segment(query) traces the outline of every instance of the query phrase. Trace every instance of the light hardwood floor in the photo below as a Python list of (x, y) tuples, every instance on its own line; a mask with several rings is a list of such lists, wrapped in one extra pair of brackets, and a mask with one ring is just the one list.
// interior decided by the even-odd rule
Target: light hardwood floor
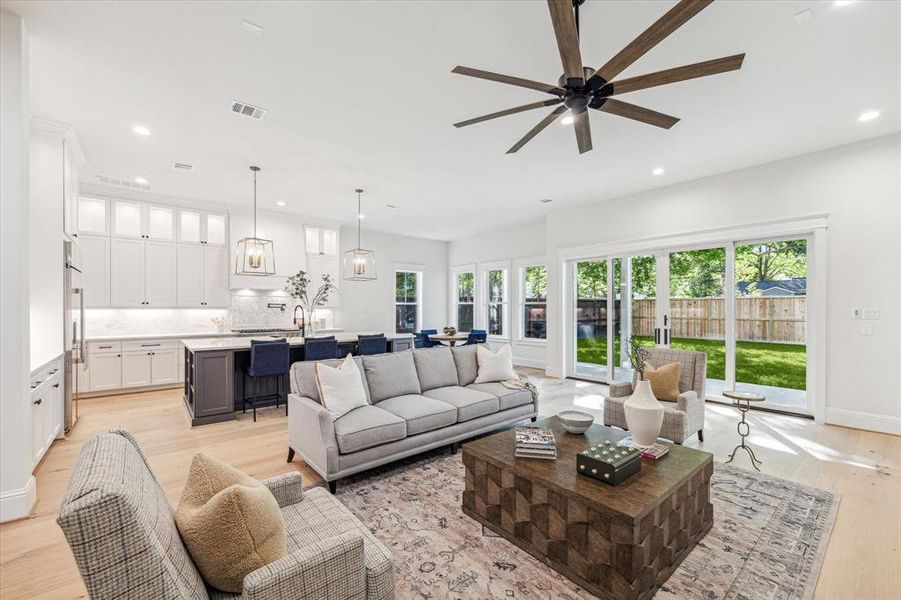
[[(287, 423), (283, 409), (261, 409), (255, 424), (248, 415), (233, 422), (190, 428), (178, 389), (84, 400), (80, 405), (80, 419), (69, 439), (55, 443), (37, 470), (38, 501), (34, 517), (0, 526), (0, 596), (4, 598), (73, 598), (87, 596), (69, 549), (55, 519), (78, 452), (86, 439), (111, 427), (126, 427), (135, 434), (172, 504), (176, 504), (194, 452), (205, 451), (260, 479), (291, 471), (301, 471), (307, 484), (316, 484), (320, 479), (298, 459), (287, 465)], [(901, 598), (901, 438), (842, 428), (816, 425), (809, 420), (752, 412), (750, 444), (754, 446), (765, 473), (833, 491), (843, 496), (816, 590), (816, 598), (844, 599)], [(549, 379), (532, 372), (541, 390), (541, 414), (549, 415), (574, 407), (592, 412), (600, 418), (605, 386), (581, 381)], [(716, 461), (724, 461), (737, 442), (736, 430), (737, 412), (730, 407), (708, 403), (704, 444), (694, 438), (686, 444), (714, 453)], [(746, 456), (739, 456), (734, 463), (750, 469)]]

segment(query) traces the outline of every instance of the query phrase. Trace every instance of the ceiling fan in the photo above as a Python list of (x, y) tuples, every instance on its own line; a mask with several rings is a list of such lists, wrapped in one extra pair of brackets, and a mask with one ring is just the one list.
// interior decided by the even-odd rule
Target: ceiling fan
[(676, 124), (680, 119), (613, 98), (618, 95), (639, 90), (740, 69), (745, 53), (617, 80), (617, 76), (646, 53), (709, 5), (714, 0), (681, 0), (665, 14), (618, 53), (597, 70), (583, 66), (579, 45), (579, 8), (586, 0), (547, 0), (548, 5), (564, 72), (557, 85), (553, 85), (461, 66), (455, 67), (451, 72), (459, 74), (531, 89), (551, 94), (553, 98), (507, 109), (455, 123), (454, 127), (461, 127), (517, 113), (560, 104), (510, 148), (507, 153), (515, 153), (568, 110), (572, 112), (575, 134), (580, 154), (592, 150), (592, 145), (588, 109), (593, 109), (667, 129)]

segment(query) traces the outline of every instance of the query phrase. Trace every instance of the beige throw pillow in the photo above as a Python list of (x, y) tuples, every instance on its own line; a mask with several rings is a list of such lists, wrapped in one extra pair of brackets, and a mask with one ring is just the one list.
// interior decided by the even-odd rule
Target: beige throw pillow
[(359, 369), (351, 354), (348, 354), (342, 363), (336, 369), (320, 362), (315, 365), (317, 385), (321, 404), (337, 419), (356, 408), (368, 405), (366, 394)]
[(654, 367), (651, 363), (646, 362), (644, 368), (644, 379), (650, 382), (652, 391), (655, 397), (659, 400), (676, 402), (679, 394), (680, 363), (670, 363), (658, 368)]
[(512, 347), (508, 344), (503, 345), (497, 352), (493, 352), (484, 344), (477, 344), (477, 357), (478, 371), (475, 383), (497, 382), (511, 380), (518, 380), (518, 377), (513, 368), (512, 359)]
[(286, 553), (285, 523), (275, 497), (262, 483), (238, 470), (204, 453), (199, 453), (194, 456), (175, 516), (177, 527), (194, 563), (208, 584), (223, 591), (241, 593), (245, 576), (256, 569), (284, 557)]

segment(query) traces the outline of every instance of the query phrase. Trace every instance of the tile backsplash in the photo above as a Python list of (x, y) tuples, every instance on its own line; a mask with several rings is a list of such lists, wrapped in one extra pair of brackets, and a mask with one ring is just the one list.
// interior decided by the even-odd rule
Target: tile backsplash
[[(224, 330), (247, 328), (289, 328), (293, 326), (293, 312), (297, 302), (283, 291), (261, 292), (244, 291), (231, 296), (231, 309), (89, 309), (85, 311), (86, 337), (122, 335), (150, 335), (180, 333), (215, 333), (217, 328), (212, 319), (216, 317), (225, 317)], [(324, 321), (319, 327), (334, 327), (334, 312), (329, 309), (318, 309), (316, 315), (318, 320)], [(278, 307), (270, 308), (270, 304), (284, 305), (284, 310)]]

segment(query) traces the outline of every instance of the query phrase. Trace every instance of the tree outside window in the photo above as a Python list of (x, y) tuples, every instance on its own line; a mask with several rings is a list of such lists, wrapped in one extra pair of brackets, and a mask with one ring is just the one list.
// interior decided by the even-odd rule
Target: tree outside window
[(530, 339), (546, 339), (546, 313), (547, 291), (547, 267), (542, 265), (524, 267), (522, 271), (523, 281), (523, 302), (522, 306), (523, 324), (523, 338)]
[(459, 331), (471, 331), (474, 325), (474, 290), (475, 276), (473, 272), (461, 272), (456, 274), (455, 280), (456, 288), (456, 326)]
[(487, 271), (487, 293), (488, 328), (487, 333), (490, 335), (503, 336), (505, 333), (505, 328), (504, 315), (507, 302), (506, 285), (506, 271), (502, 269)]
[(407, 271), (396, 271), (395, 275), (396, 281), (395, 305), (396, 327), (396, 333), (414, 333), (419, 329), (420, 295), (420, 273)]

